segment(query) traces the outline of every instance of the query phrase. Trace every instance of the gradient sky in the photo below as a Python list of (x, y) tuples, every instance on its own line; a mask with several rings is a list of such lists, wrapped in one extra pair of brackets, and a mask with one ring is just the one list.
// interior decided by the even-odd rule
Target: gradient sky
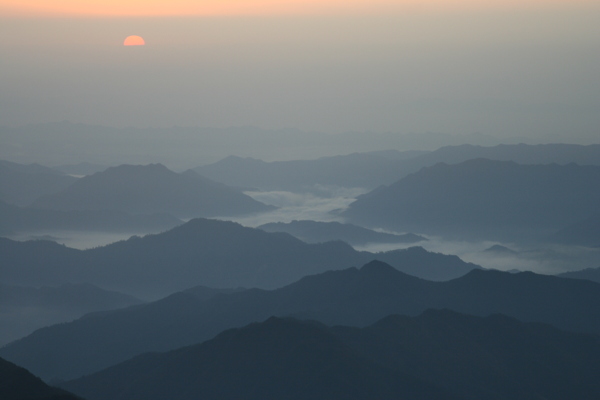
[[(0, 0), (0, 125), (19, 125), (63, 120), (112, 126), (188, 126), (221, 127), (251, 125), (264, 128), (289, 127), (327, 132), (362, 131), (485, 133), (500, 136), (597, 139), (600, 129), (600, 1), (472, 1), (462, 0), (248, 1), (237, 0), (188, 1), (95, 0), (85, 1)], [(146, 46), (123, 47), (123, 40), (131, 34), (144, 37)]]

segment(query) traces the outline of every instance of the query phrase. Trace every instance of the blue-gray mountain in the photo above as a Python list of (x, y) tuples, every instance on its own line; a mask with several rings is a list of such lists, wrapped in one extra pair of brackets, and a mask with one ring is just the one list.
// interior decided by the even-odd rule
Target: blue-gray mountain
[(309, 274), (361, 265), (374, 259), (383, 260), (408, 273), (433, 280), (446, 280), (461, 276), (479, 266), (464, 262), (457, 257), (427, 252), (420, 248), (380, 253), (358, 252), (344, 242), (329, 242), (321, 244), (307, 244), (286, 233), (268, 233), (259, 229), (247, 228), (232, 222), (203, 219), (195, 219), (164, 233), (139, 237), (88, 250), (76, 250), (47, 241), (18, 242), (0, 238), (0, 275), (5, 283), (28, 286), (55, 285), (71, 282), (89, 282), (104, 288), (133, 294), (142, 298), (156, 298), (197, 285), (217, 287), (248, 287), (277, 288)]
[(511, 161), (521, 164), (559, 164), (600, 165), (600, 145), (591, 145), (587, 146), (564, 144), (530, 145), (520, 144), (518, 145), (501, 145), (489, 147), (466, 145), (443, 147), (433, 152), (402, 152), (394, 151), (358, 153), (343, 156), (325, 157), (314, 160), (301, 160), (266, 162), (255, 159), (230, 156), (215, 163), (195, 168), (197, 172), (212, 179), (234, 186), (259, 188), (265, 190), (279, 190), (302, 191), (313, 189), (315, 185), (330, 185), (374, 189), (381, 185), (389, 185), (411, 173), (417, 172), (422, 168), (432, 166), (438, 163), (457, 164), (471, 159), (482, 158), (503, 161)]
[(166, 213), (182, 218), (240, 215), (267, 211), (275, 208), (254, 200), (238, 190), (205, 178), (190, 170), (178, 174), (159, 164), (151, 164), (145, 166), (123, 165), (111, 168), (80, 179), (72, 185), (58, 193), (41, 197), (33, 203), (32, 207), (57, 210), (115, 210), (139, 214)]
[(77, 179), (58, 171), (36, 164), (24, 165), (0, 160), (0, 201), (15, 205), (26, 206), (30, 204), (42, 195), (47, 195), (56, 193), (66, 188), (78, 180)]
[(510, 162), (475, 159), (455, 165), (438, 164), (408, 176), (387, 187), (381, 187), (357, 199), (342, 215), (351, 221), (362, 225), (428, 233), (454, 237), (481, 238), (508, 240), (546, 237), (549, 232), (593, 215), (600, 204), (600, 166), (556, 165), (522, 165)]
[(340, 240), (354, 246), (360, 246), (372, 243), (415, 243), (428, 240), (425, 237), (413, 234), (394, 234), (378, 232), (365, 228), (350, 224), (344, 224), (337, 222), (321, 222), (305, 220), (299, 221), (295, 220), (289, 223), (269, 223), (257, 227), (268, 232), (286, 232), (308, 243), (320, 243), (335, 240)]
[(228, 328), (239, 327), (274, 316), (292, 316), (297, 318), (317, 320), (329, 325), (367, 326), (390, 314), (417, 315), (430, 308), (445, 308), (464, 313), (481, 316), (502, 313), (523, 321), (547, 323), (559, 328), (577, 332), (600, 333), (600, 284), (583, 280), (568, 279), (534, 274), (529, 272), (514, 274), (496, 271), (474, 270), (462, 277), (448, 282), (431, 282), (407, 275), (382, 262), (374, 261), (359, 269), (353, 268), (306, 277), (286, 287), (270, 291), (251, 289), (230, 293), (218, 293), (200, 298), (193, 292), (178, 293), (156, 302), (132, 308), (89, 315), (73, 322), (40, 329), (27, 337), (0, 349), (0, 356), (24, 366), (45, 379), (57, 378), (70, 379), (94, 372), (148, 351), (164, 351), (201, 342)]
[(65, 211), (19, 207), (0, 201), (0, 219), (2, 223), (0, 227), (0, 235), (21, 234), (29, 232), (65, 230), (72, 231), (133, 232), (154, 233), (163, 231), (174, 227), (184, 222), (168, 214), (151, 214), (147, 215), (131, 214), (123, 211), (107, 210), (85, 210)]
[(139, 299), (120, 293), (103, 290), (90, 284), (67, 284), (56, 287), (49, 287), (45, 286), (40, 288), (5, 285), (0, 283), (0, 327), (0, 346), (27, 335), (37, 329), (50, 325), (73, 320), (93, 311), (110, 310), (142, 303)]

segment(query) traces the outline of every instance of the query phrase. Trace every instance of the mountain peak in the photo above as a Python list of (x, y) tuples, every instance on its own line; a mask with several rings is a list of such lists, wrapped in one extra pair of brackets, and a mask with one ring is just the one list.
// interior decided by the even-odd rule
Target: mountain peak
[(363, 266), (360, 270), (361, 273), (366, 274), (372, 275), (377, 274), (377, 275), (386, 274), (398, 274), (401, 272), (396, 269), (390, 265), (384, 262), (377, 260), (373, 260)]

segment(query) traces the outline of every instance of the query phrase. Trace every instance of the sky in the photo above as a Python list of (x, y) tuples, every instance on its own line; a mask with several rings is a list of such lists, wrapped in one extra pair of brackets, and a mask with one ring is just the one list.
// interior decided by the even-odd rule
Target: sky
[[(517, 1), (429, 0), (320, 0), (297, 1), (253, 0), (164, 1), (156, 0), (55, 0), (0, 0), (0, 125), (13, 126), (61, 121), (119, 127), (155, 127), (188, 126), (213, 127), (254, 126), (266, 129), (292, 128), (331, 133), (351, 131), (416, 133), (420, 132), (481, 133), (503, 137), (520, 136), (596, 142), (600, 128), (600, 0)], [(144, 38), (145, 46), (122, 46), (125, 37), (136, 34)]]

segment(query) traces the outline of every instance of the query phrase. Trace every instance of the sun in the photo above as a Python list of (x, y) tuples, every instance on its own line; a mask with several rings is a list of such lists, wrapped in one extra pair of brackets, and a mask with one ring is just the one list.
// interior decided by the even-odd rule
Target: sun
[(141, 46), (145, 45), (145, 40), (140, 36), (134, 35), (133, 35), (126, 37), (123, 43), (124, 46)]

